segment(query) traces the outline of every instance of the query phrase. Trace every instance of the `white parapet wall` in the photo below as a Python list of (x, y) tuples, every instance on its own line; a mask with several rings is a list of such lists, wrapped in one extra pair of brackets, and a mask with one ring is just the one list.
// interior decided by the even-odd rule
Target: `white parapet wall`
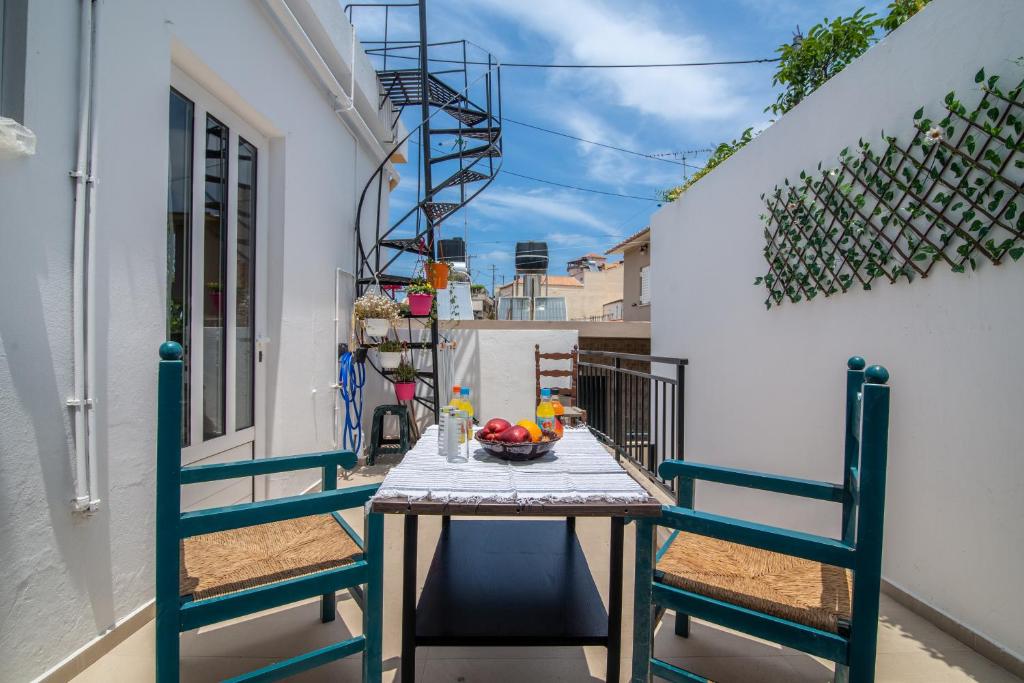
[[(880, 133), (908, 137), (914, 111), (941, 112), (943, 96), (954, 89), (969, 108), (981, 95), (973, 77), (979, 68), (1002, 76), (1009, 90), (1024, 77), (1024, 69), (1014, 60), (1024, 55), (1019, 29), (1024, 23), (1024, 4), (1016, 0), (937, 0), (761, 134), (758, 138), (652, 218), (652, 354), (689, 358), (686, 393), (686, 456), (691, 460), (820, 479), (841, 481), (844, 370), (847, 357), (857, 354), (889, 368), (893, 390), (883, 573), (890, 583), (1019, 658), (1024, 654), (1022, 570), (1024, 566), (1024, 391), (1020, 388), (1024, 370), (1024, 262), (983, 263), (977, 271), (957, 275), (939, 264), (928, 278), (887, 285), (765, 309), (765, 290), (752, 282), (765, 272), (761, 193), (821, 162), (833, 164), (840, 150), (861, 138), (878, 143)], [(697, 507), (819, 533), (838, 534), (840, 517), (836, 507), (712, 485), (698, 486)]]

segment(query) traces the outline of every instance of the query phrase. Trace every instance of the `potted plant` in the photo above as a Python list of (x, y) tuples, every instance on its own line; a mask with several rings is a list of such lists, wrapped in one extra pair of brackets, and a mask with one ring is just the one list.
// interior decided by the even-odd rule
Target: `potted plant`
[(379, 356), (382, 370), (393, 370), (399, 367), (402, 358), (403, 344), (396, 340), (384, 340), (378, 345), (377, 349)]
[(408, 362), (403, 360), (395, 370), (394, 381), (395, 394), (398, 401), (409, 401), (414, 399), (416, 386), (415, 382), (417, 374), (415, 368)]
[(447, 287), (449, 278), (449, 265), (442, 262), (438, 262), (428, 258), (425, 265), (427, 279), (432, 287), (436, 290), (444, 289)]
[(356, 317), (362, 321), (367, 335), (378, 337), (385, 337), (390, 329), (391, 321), (398, 318), (399, 312), (398, 304), (391, 299), (383, 295), (374, 293), (366, 293), (355, 300), (354, 307)]
[(435, 292), (435, 288), (429, 283), (423, 280), (415, 280), (406, 287), (407, 299), (409, 303), (410, 312), (412, 316), (426, 316), (430, 314)]

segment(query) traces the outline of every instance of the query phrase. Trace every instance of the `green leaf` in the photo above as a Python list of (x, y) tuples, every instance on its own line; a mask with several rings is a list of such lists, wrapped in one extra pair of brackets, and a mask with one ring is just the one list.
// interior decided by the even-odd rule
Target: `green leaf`
[(924, 107), (920, 107), (914, 114), (913, 119), (916, 121), (922, 118), (924, 113)]
[(975, 76), (975, 83), (982, 83), (985, 79), (985, 73), (983, 68), (977, 72)]
[(1014, 261), (1019, 260), (1024, 253), (1024, 246), (1020, 247), (1016, 247), (1009, 249), (1008, 253)]

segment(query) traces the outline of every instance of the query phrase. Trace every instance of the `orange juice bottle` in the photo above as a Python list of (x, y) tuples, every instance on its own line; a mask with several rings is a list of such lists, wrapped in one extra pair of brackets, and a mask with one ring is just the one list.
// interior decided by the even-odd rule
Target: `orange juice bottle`
[(562, 423), (562, 417), (564, 414), (564, 407), (560, 401), (557, 389), (552, 391), (551, 405), (554, 413), (554, 431), (560, 439), (565, 431)]

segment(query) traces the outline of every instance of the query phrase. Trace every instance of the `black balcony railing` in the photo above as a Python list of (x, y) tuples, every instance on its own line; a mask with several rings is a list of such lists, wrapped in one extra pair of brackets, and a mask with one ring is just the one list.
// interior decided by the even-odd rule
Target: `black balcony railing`
[(675, 482), (662, 480), (657, 474), (659, 464), (667, 459), (682, 459), (684, 451), (684, 412), (686, 359), (602, 351), (580, 350), (578, 389), (579, 396), (578, 405), (587, 411), (588, 425), (592, 432), (615, 450), (618, 457), (628, 459), (665, 491), (674, 495)]

